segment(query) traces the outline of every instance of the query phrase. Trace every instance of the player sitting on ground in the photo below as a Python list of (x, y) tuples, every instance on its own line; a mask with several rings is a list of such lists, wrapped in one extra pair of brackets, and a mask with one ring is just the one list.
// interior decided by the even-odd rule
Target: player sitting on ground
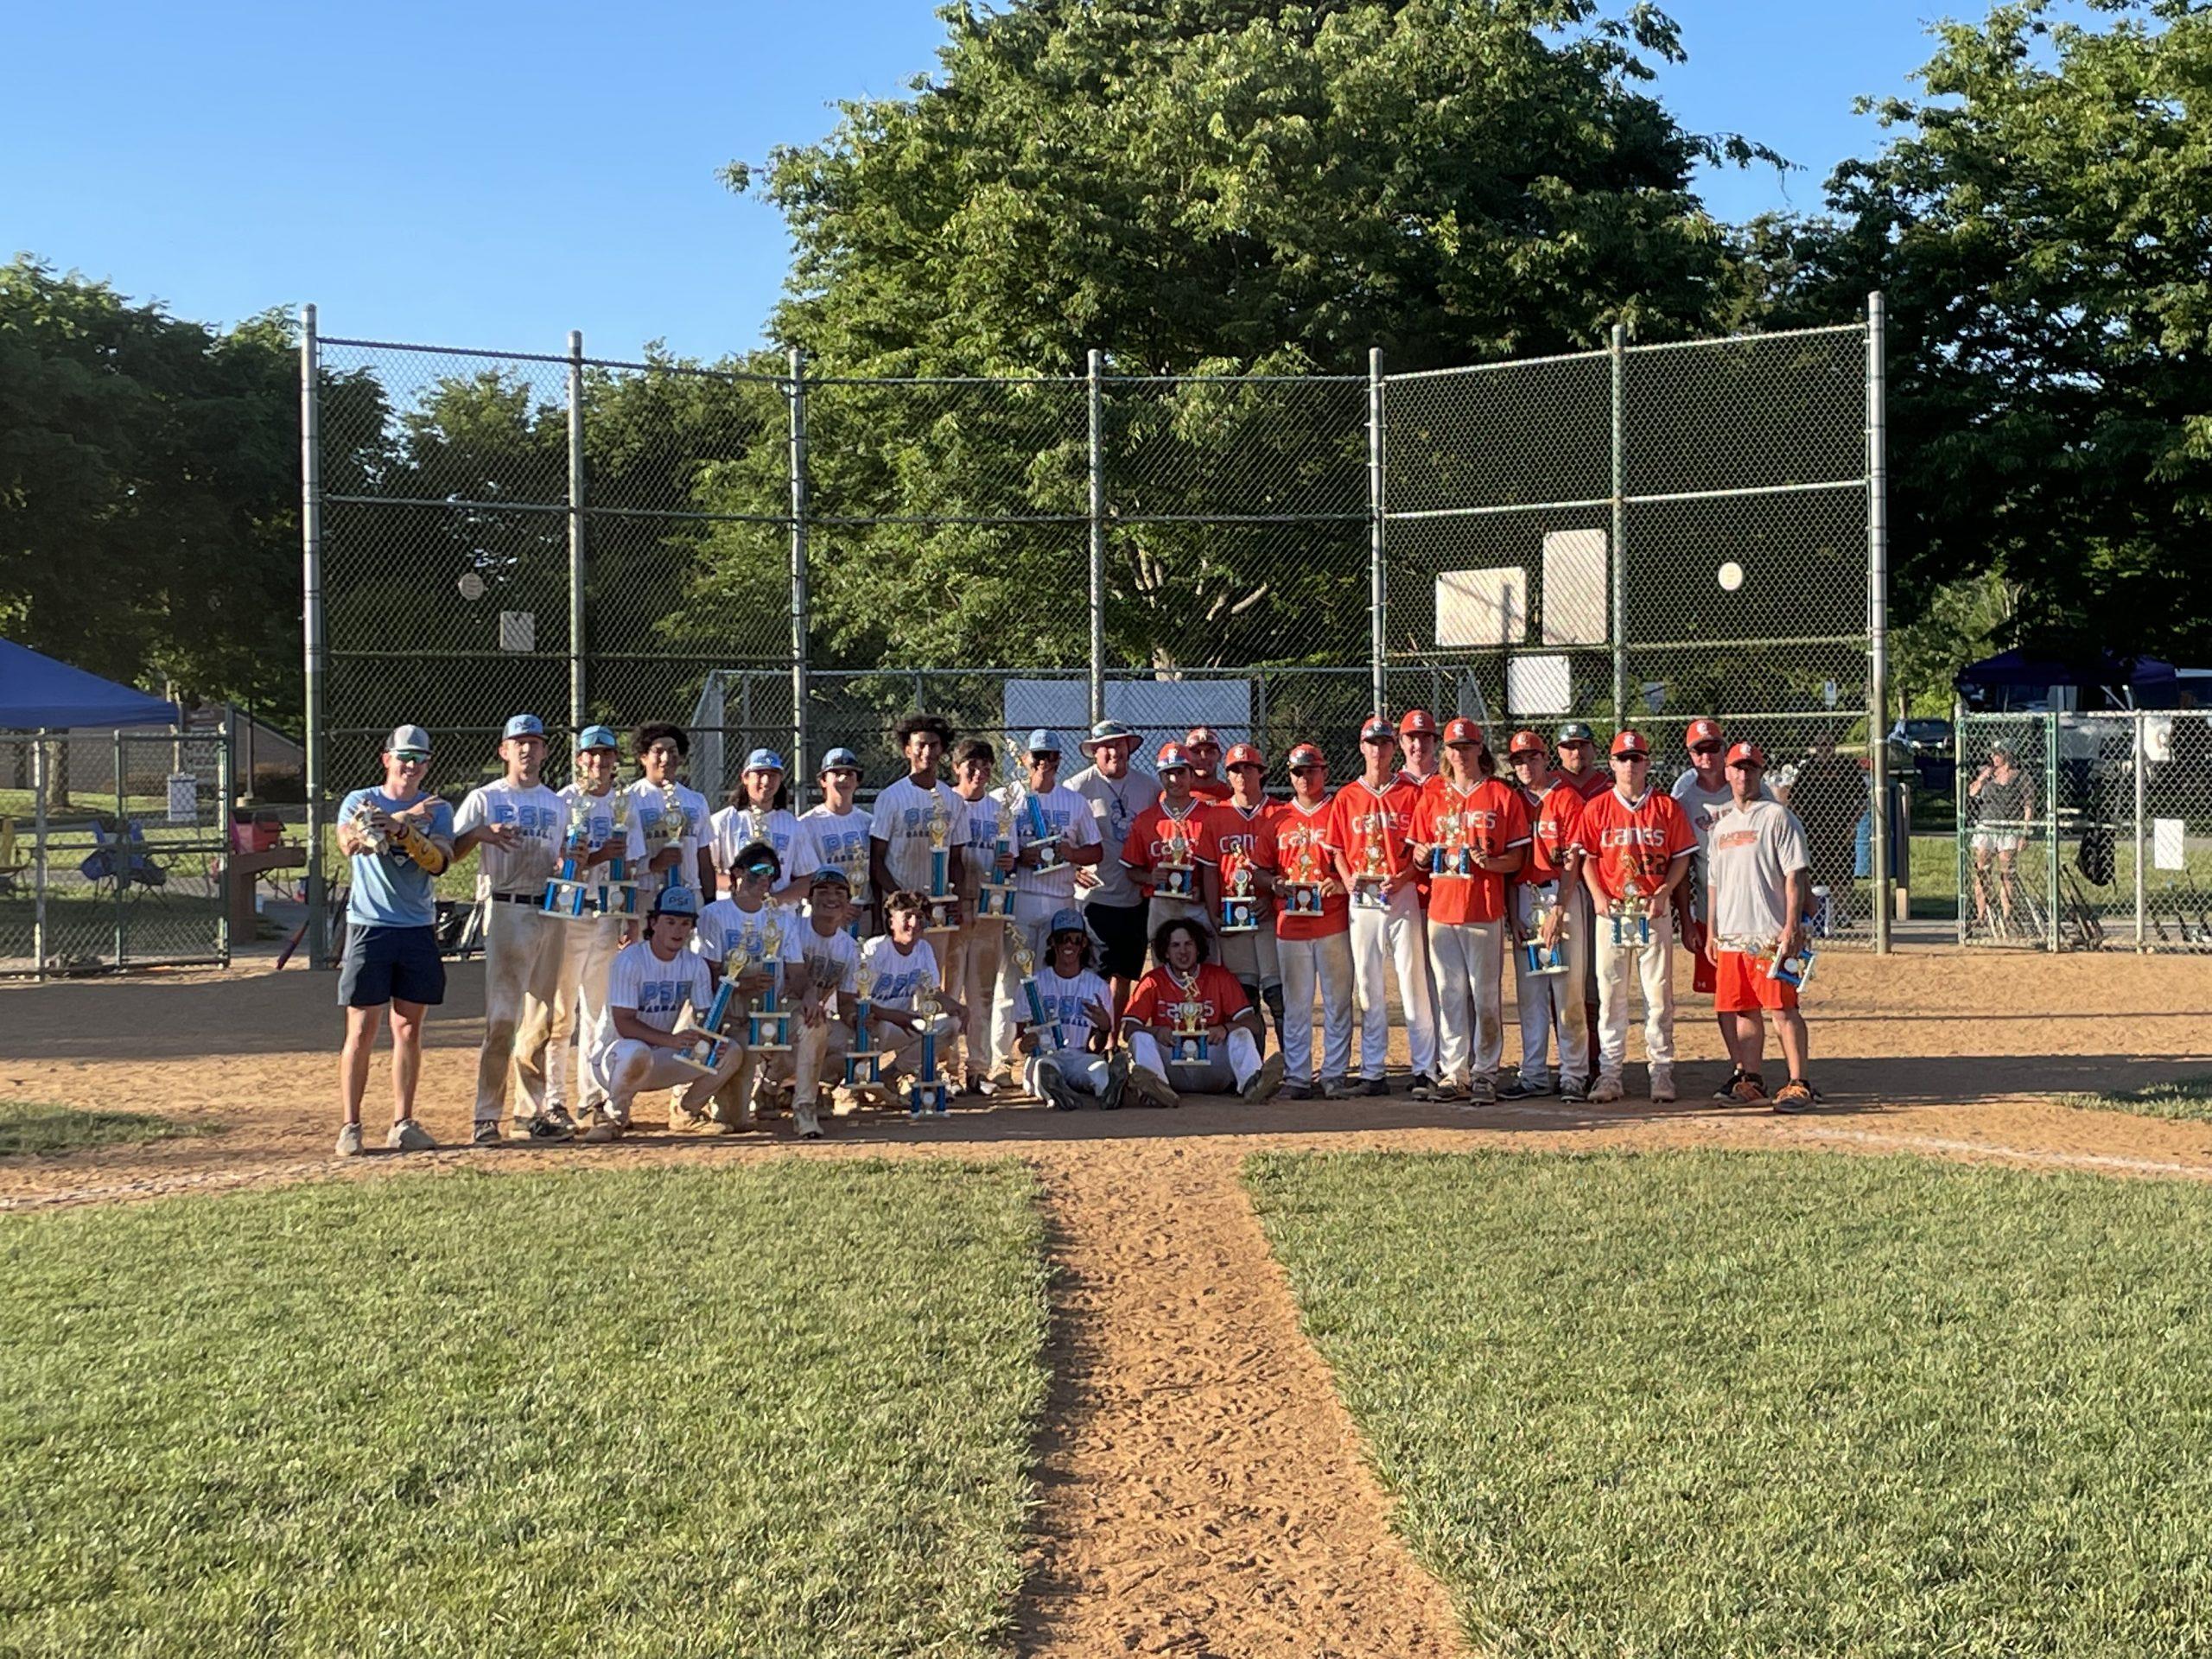
[[(646, 922), (645, 938), (618, 952), (586, 1066), (589, 1085), (608, 1103), (581, 1137), (588, 1144), (618, 1140), (629, 1125), (632, 1103), (639, 1092), (664, 1088), (681, 1089), (670, 1126), (716, 1135), (731, 1133), (730, 1125), (706, 1114), (711, 1096), (746, 1060), (744, 1043), (733, 1036), (713, 1071), (687, 1062), (684, 1052), (702, 1040), (695, 1023), (712, 1004), (714, 980), (705, 957), (689, 949), (698, 910), (696, 896), (687, 887), (661, 889)], [(679, 1031), (679, 1021), (688, 1008), (694, 1026)]]
[(1052, 917), (1047, 940), (1048, 962), (1039, 966), (1033, 979), (1051, 1025), (1041, 1029), (1028, 1023), (1025, 995), (1015, 1045), (1027, 1057), (1023, 1077), (1029, 1090), (1061, 1110), (1071, 1110), (1089, 1100), (1109, 1110), (1119, 1108), (1128, 1073), (1126, 1052), (1106, 1058), (1112, 1022), (1110, 988), (1089, 965), (1090, 940), (1081, 912), (1071, 906)]
[[(1149, 1104), (1166, 1107), (1180, 1105), (1179, 1089), (1212, 1094), (1236, 1090), (1249, 1103), (1270, 1099), (1282, 1085), (1287, 1066), (1280, 1050), (1262, 1061), (1258, 1052), (1261, 1020), (1232, 974), (1207, 960), (1208, 943), (1205, 931), (1190, 920), (1172, 919), (1162, 924), (1153, 940), (1157, 965), (1138, 982), (1124, 1015), (1124, 1033), (1130, 1058), (1128, 1093)], [(1178, 1058), (1179, 1033), (1203, 1034), (1207, 1052), (1201, 1061)]]

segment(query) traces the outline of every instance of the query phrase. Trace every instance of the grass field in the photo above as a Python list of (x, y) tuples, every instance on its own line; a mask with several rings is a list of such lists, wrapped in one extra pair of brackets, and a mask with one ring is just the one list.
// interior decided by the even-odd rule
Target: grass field
[(188, 1127), (156, 1115), (136, 1112), (86, 1110), (56, 1103), (0, 1099), (0, 1156), (51, 1154), (106, 1145), (137, 1143), (209, 1131)]
[(2141, 1656), (2212, 1652), (2212, 1463), (2203, 1447), (2212, 1403), (2212, 1334), (2202, 1290), (2212, 1270), (2212, 1193), (2197, 1187), (1887, 1160), (1716, 1154), (1554, 1157), (1491, 1154), (1464, 1156), (1269, 1156), (1249, 1167), (1248, 1182), (1316, 1339), (1402, 1506), (1397, 1523), (1452, 1592), (1478, 1650), (1520, 1656)]
[(2114, 1111), (2183, 1121), (2212, 1122), (2212, 1077), (2197, 1077), (2147, 1085), (2142, 1089), (2094, 1094), (2073, 1094), (2058, 1096), (2063, 1103), (2080, 1109)]
[(1045, 1268), (1032, 1178), (1014, 1165), (791, 1163), (746, 1168), (399, 1178), (0, 1221), (0, 1648), (9, 1654), (963, 1655), (1001, 1652), (1020, 1575), (1018, 1548), (1044, 1391)]

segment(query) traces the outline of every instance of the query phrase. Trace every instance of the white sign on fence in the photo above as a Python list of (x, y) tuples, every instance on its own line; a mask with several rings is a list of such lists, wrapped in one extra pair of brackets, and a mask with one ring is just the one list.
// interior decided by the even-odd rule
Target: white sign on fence
[(2160, 871), (2181, 871), (2186, 868), (2186, 821), (2182, 819), (2160, 817), (2152, 820), (2153, 866)]
[(197, 798), (198, 780), (194, 774), (173, 772), (167, 779), (167, 822), (171, 824), (197, 824), (199, 816)]

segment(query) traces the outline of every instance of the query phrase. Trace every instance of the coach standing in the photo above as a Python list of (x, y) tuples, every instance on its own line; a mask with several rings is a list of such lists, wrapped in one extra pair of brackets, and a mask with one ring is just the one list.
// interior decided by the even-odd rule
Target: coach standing
[(1726, 753), (1732, 803), (1715, 817), (1709, 833), (1707, 913), (1713, 924), (1704, 949), (1715, 970), (1715, 997), (1736, 1069), (1730, 1085), (1732, 1098), (1747, 1104), (1764, 1098), (1764, 1012), (1772, 1011), (1790, 1077), (1771, 1100), (1775, 1112), (1811, 1111), (1819, 1096), (1806, 1077), (1809, 1045), (1794, 983), (1768, 971), (1769, 963), (1795, 957), (1805, 945), (1805, 920), (1810, 900), (1809, 855), (1803, 824), (1789, 810), (1762, 796), (1765, 757), (1756, 744), (1739, 741)]
[(1137, 818), (1156, 803), (1160, 792), (1155, 780), (1130, 766), (1137, 734), (1117, 721), (1096, 722), (1079, 747), (1092, 763), (1067, 780), (1067, 786), (1089, 804), (1105, 855), (1096, 867), (1077, 874), (1078, 900), (1090, 931), (1099, 941), (1102, 969), (1112, 988), (1116, 1033), (1134, 983), (1145, 971), (1147, 904), (1144, 893), (1119, 855)]
[[(1675, 1099), (1673, 1068), (1675, 895), (1687, 876), (1696, 842), (1685, 815), (1669, 795), (1650, 788), (1648, 744), (1641, 733), (1624, 728), (1611, 747), (1615, 786), (1584, 805), (1580, 836), (1587, 854), (1582, 874), (1595, 911), (1595, 963), (1599, 1002), (1599, 1075), (1587, 1098), (1599, 1103), (1621, 1100), (1631, 974), (1641, 979), (1651, 1101), (1663, 1104)], [(1649, 941), (1642, 949), (1616, 944), (1610, 914), (1624, 907), (1632, 880), (1649, 915)]]
[(347, 1016), (340, 1077), (344, 1122), (335, 1150), (341, 1156), (359, 1155), (363, 1148), (360, 1114), (371, 1051), (389, 1006), (393, 1047), (394, 1121), (385, 1144), (397, 1151), (426, 1151), (435, 1144), (412, 1116), (421, 1064), (422, 1027), (429, 1007), (443, 1001), (444, 973), (435, 936), (434, 880), (453, 859), (453, 810), (422, 787), (430, 760), (430, 739), (421, 726), (402, 725), (391, 733), (382, 753), (385, 775), (381, 787), (355, 790), (341, 802), (337, 829), (339, 848), (353, 865), (347, 935), (337, 995)]

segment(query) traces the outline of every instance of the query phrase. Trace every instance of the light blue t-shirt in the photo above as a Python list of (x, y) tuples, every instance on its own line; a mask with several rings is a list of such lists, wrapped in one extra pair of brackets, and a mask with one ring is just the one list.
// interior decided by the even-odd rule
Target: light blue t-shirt
[[(351, 856), (353, 870), (347, 918), (353, 925), (371, 927), (428, 927), (435, 922), (433, 877), (397, 848), (384, 855), (359, 851)], [(377, 789), (359, 789), (346, 796), (340, 810), (340, 822), (349, 822), (364, 801), (392, 814), (423, 798), (397, 799)], [(453, 809), (441, 799), (432, 808), (427, 833), (450, 846), (454, 833)]]

